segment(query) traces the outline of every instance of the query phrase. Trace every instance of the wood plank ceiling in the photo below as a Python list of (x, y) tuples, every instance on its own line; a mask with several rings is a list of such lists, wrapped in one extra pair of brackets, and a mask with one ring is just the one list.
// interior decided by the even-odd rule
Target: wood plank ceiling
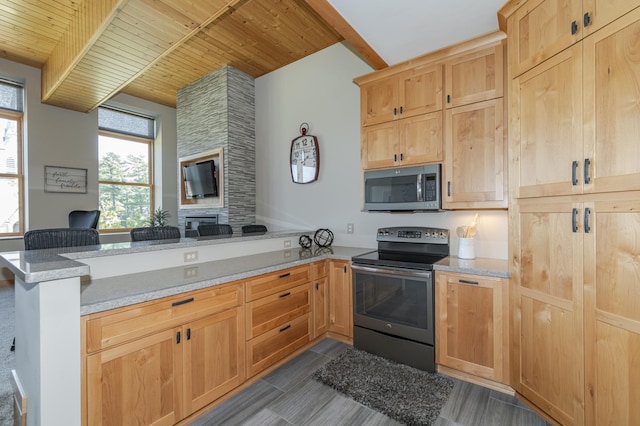
[(0, 57), (42, 69), (42, 102), (82, 112), (91, 111), (117, 93), (124, 93), (175, 108), (177, 90), (224, 66), (229, 65), (255, 78), (344, 40), (377, 70), (388, 66), (325, 0), (0, 0)]

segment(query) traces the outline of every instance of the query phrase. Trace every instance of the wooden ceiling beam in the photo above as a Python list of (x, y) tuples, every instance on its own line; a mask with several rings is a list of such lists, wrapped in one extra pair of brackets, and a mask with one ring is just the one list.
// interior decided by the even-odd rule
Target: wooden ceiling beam
[(372, 66), (376, 71), (388, 67), (388, 65), (371, 47), (332, 6), (328, 0), (303, 0), (319, 15), (355, 49), (367, 63)]

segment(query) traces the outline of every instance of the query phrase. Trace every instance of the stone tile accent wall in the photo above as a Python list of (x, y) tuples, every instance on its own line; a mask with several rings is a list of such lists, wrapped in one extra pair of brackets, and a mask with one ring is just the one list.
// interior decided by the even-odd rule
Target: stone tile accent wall
[(229, 66), (226, 66), (177, 91), (177, 156), (181, 157), (198, 154), (220, 147), (224, 148), (224, 207), (211, 209), (201, 208), (178, 209), (178, 224), (184, 234), (185, 216), (218, 214), (219, 223), (227, 223), (233, 226), (234, 234), (240, 234), (242, 225), (255, 223), (256, 206), (255, 163), (255, 88), (253, 78)]

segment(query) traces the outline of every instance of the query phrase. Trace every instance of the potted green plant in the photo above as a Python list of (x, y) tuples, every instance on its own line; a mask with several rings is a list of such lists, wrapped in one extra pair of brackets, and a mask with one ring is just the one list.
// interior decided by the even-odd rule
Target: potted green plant
[(148, 227), (164, 227), (168, 225), (168, 220), (170, 216), (169, 212), (161, 208), (157, 208), (151, 215), (148, 222)]

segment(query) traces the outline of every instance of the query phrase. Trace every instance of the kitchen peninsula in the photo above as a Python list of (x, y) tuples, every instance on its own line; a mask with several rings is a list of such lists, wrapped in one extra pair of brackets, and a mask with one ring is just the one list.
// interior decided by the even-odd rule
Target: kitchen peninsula
[[(244, 381), (245, 316), (251, 320), (250, 312), (256, 312), (273, 297), (279, 301), (291, 299), (296, 306), (267, 324), (258, 323), (252, 330), (246, 323), (247, 339), (247, 377), (265, 369), (278, 358), (251, 362), (251, 353), (261, 351), (272, 328), (289, 329), (296, 334), (296, 342), (314, 340), (316, 329), (312, 322), (316, 299), (312, 289), (327, 289), (326, 276), (333, 273), (327, 261), (338, 264), (340, 272), (353, 255), (363, 253), (368, 249), (339, 247), (304, 249), (297, 247), (281, 250), (303, 232), (273, 232), (258, 236), (206, 240), (184, 239), (169, 243), (122, 243), (80, 248), (3, 253), (0, 259), (15, 275), (16, 301), (16, 380), (24, 397), (28, 398), (28, 425), (50, 424), (52, 418), (56, 424), (75, 425), (86, 424), (85, 404), (94, 412), (101, 409), (94, 400), (87, 402), (88, 384), (83, 372), (86, 367), (89, 376), (96, 373), (92, 365), (86, 366), (87, 353), (95, 349), (97, 355), (108, 354), (117, 340), (84, 338), (95, 337), (94, 331), (114, 330), (120, 324), (97, 327), (110, 312), (134, 317), (128, 324), (165, 324), (170, 343), (189, 340), (201, 313), (218, 318), (221, 310), (235, 312), (237, 333), (232, 336), (242, 348), (237, 355), (240, 371), (236, 385)], [(174, 407), (164, 420), (175, 423), (207, 403), (191, 399), (181, 388), (170, 393), (173, 404), (160, 404)], [(179, 355), (173, 355), (172, 366), (180, 364), (180, 372), (173, 374), (163, 386), (163, 397), (167, 388), (178, 389), (175, 382), (182, 381), (182, 348)], [(133, 341), (143, 343), (153, 337), (138, 331)], [(292, 324), (283, 326), (277, 322), (286, 316)], [(171, 302), (165, 310), (155, 308), (166, 301)], [(193, 323), (193, 327), (174, 322), (178, 320)], [(144, 352), (150, 357), (165, 355)], [(94, 324), (85, 319), (98, 317)], [(282, 296), (273, 293), (287, 290)], [(327, 316), (325, 308), (320, 316)]]

